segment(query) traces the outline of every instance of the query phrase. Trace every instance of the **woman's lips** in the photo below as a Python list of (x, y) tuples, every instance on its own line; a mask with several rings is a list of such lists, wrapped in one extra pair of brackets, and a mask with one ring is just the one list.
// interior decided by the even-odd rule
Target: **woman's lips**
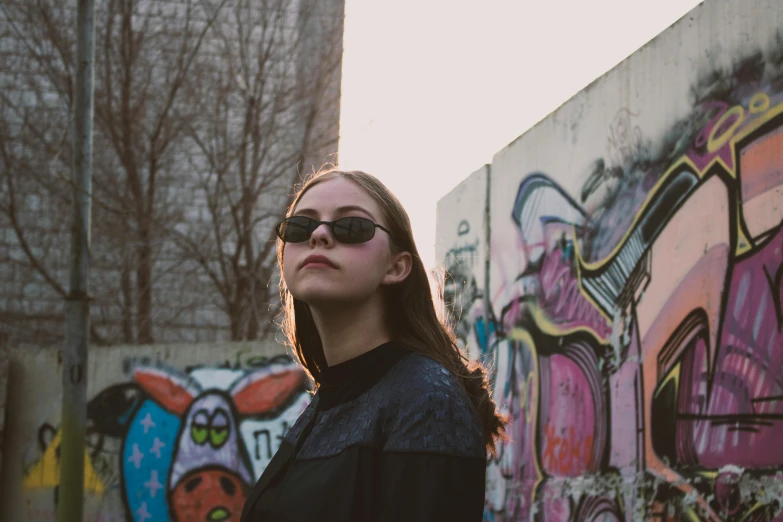
[(326, 263), (320, 262), (310, 262), (306, 264), (301, 268), (324, 268), (333, 269), (334, 267)]
[(304, 261), (301, 266), (302, 269), (308, 266), (321, 267), (333, 268), (337, 268), (335, 264), (327, 257), (322, 255), (309, 255)]

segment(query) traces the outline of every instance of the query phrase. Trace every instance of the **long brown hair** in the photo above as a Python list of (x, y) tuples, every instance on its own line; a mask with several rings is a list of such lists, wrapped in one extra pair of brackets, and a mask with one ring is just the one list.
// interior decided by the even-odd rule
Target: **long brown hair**
[[(304, 193), (316, 184), (339, 177), (347, 179), (362, 187), (379, 204), (395, 242), (391, 241), (392, 255), (406, 250), (412, 255), (413, 263), (411, 273), (402, 283), (384, 287), (386, 319), (392, 339), (439, 362), (458, 378), (474, 406), (483, 428), (487, 449), (494, 454), (496, 439), (505, 439), (505, 425), (507, 418), (497, 412), (488, 381), (486, 369), (479, 363), (470, 359), (463, 354), (450, 327), (438, 317), (426, 270), (416, 248), (408, 215), (396, 197), (374, 176), (358, 171), (327, 170), (317, 173), (305, 181), (296, 192), (286, 215), (290, 216)], [(311, 377), (317, 387), (320, 382), (320, 370), (326, 366), (321, 341), (308, 305), (292, 296), (281, 276), (279, 286), (283, 308), (281, 326), (298, 360)], [(283, 269), (283, 242), (278, 239), (277, 256), (281, 274)]]

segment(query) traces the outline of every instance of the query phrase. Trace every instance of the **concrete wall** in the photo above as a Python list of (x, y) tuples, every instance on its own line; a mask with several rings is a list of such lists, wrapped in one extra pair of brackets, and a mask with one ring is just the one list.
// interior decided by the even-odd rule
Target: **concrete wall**
[(485, 280), (487, 275), (486, 264), (487, 254), (486, 229), (488, 225), (488, 194), (489, 168), (483, 167), (461, 183), (450, 193), (447, 204), (439, 205), (437, 209), (436, 244), (436, 258), (443, 261), (443, 265), (438, 276), (445, 277), (442, 298), (461, 348), (472, 358), (482, 357), (485, 344), (470, 342), (474, 325), (482, 327)]
[[(286, 431), (309, 401), (304, 373), (292, 363), (279, 344), (236, 344), (135, 346), (92, 349), (89, 357), (88, 432), (85, 459), (85, 522), (153, 522), (173, 520), (238, 520), (246, 494), (270, 460)], [(0, 522), (56, 522), (57, 487), (59, 483), (59, 428), (61, 404), (61, 366), (56, 349), (0, 352), (0, 378), (4, 363), (9, 369), (6, 380), (0, 379), (0, 427), (5, 438), (0, 457)], [(8, 390), (3, 424), (3, 391)]]
[[(446, 268), (453, 263), (447, 251), (466, 247), (457, 231), (469, 221), (474, 243), (489, 243), (485, 259), (475, 260), (461, 281), (479, 282), (480, 290), (469, 295), (471, 314), (461, 320), (468, 340), (492, 367), (496, 398), (512, 417), (511, 440), (489, 464), (485, 520), (783, 520), (783, 261), (783, 5), (777, 0), (711, 0), (704, 3), (498, 153), (492, 163), (444, 198), (438, 205), (439, 251)], [(489, 233), (472, 224), (485, 205), (481, 193), (464, 190), (489, 175)], [(480, 285), (488, 261), (488, 284)]]

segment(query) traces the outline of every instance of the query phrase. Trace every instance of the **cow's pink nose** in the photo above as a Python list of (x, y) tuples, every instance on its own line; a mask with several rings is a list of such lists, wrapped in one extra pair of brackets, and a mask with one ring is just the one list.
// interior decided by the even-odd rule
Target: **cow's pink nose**
[(239, 521), (243, 505), (246, 498), (248, 487), (237, 475), (226, 470), (212, 469), (210, 470), (197, 470), (186, 475), (177, 485), (171, 493), (171, 503), (177, 522), (191, 521), (206, 522), (229, 522)]

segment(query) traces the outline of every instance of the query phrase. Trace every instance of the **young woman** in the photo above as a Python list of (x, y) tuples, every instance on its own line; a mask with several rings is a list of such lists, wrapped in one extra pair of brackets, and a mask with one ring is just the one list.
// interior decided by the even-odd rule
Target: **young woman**
[(311, 177), (297, 193), (285, 219), (278, 226), (278, 259), (282, 274), (280, 288), (284, 307), (283, 328), (302, 366), (315, 384), (313, 400), (291, 428), (245, 503), (241, 522), (314, 521), (478, 521), (482, 519), (487, 450), (494, 451), (496, 439), (503, 436), (505, 419), (497, 413), (488, 388), (485, 369), (461, 355), (452, 333), (437, 317), (426, 272), (414, 244), (409, 218), (399, 202), (379, 180), (365, 173), (332, 170)]

